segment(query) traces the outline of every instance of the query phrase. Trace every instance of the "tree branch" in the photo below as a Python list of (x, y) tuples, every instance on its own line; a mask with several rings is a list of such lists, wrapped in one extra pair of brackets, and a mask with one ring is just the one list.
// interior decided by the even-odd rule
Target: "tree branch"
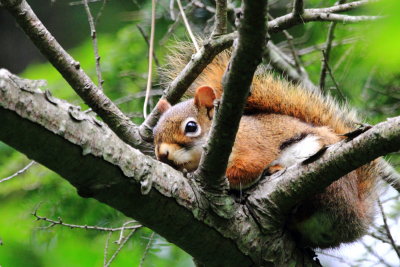
[(267, 49), (266, 49), (264, 57), (265, 61), (269, 63), (275, 70), (285, 76), (291, 81), (298, 83), (308, 90), (313, 91), (318, 91), (318, 88), (313, 84), (304, 68), (300, 66), (300, 73), (296, 68), (289, 57), (284, 53), (270, 40), (267, 45)]
[(52, 227), (56, 225), (59, 225), (67, 227), (72, 229), (74, 228), (88, 230), (94, 230), (99, 231), (112, 232), (128, 230), (137, 229), (142, 227), (142, 225), (138, 224), (137, 224), (133, 226), (125, 226), (113, 228), (108, 227), (104, 227), (93, 225), (95, 226), (89, 225), (78, 225), (74, 224), (64, 223), (60, 217), (59, 217), (57, 221), (46, 217), (40, 216), (37, 214), (37, 210), (35, 210), (32, 215), (36, 218), (37, 221), (43, 221), (51, 223), (49, 225), (45, 227), (46, 229)]
[(92, 44), (94, 52), (95, 58), (96, 71), (97, 75), (98, 83), (97, 87), (101, 90), (102, 90), (102, 85), (104, 81), (103, 82), (101, 71), (100, 62), (100, 58), (98, 50), (97, 35), (95, 25), (91, 11), (88, 2), (88, 0), (83, 0), (84, 7), (87, 14), (89, 24), (91, 32)]
[(215, 23), (215, 27), (212, 36), (218, 36), (224, 34), (226, 34), (227, 30), (227, 0), (217, 0), (216, 3)]
[(348, 11), (353, 10), (359, 7), (364, 6), (371, 3), (379, 2), (381, 0), (363, 0), (359, 1), (356, 1), (344, 4), (342, 2), (341, 4), (326, 8), (311, 9), (307, 9), (312, 12), (327, 13), (337, 13), (344, 12)]
[(340, 5), (329, 8), (313, 9), (305, 9), (301, 17), (295, 16), (291, 13), (277, 18), (273, 20), (268, 23), (268, 33), (274, 33), (279, 32), (297, 25), (302, 24), (313, 21), (326, 21), (348, 23), (354, 23), (358, 22), (376, 20), (384, 17), (379, 16), (356, 16), (337, 14), (331, 13), (334, 8), (339, 7), (339, 8), (343, 5)]
[[(261, 182), (251, 194), (249, 198), (249, 203), (254, 208), (254, 212), (258, 218), (262, 221), (266, 213), (271, 214), (271, 210), (280, 214), (288, 214), (295, 205), (309, 196), (319, 193), (333, 182), (343, 176), (355, 169), (381, 156), (400, 150), (400, 117), (390, 118), (385, 122), (380, 123), (351, 140), (344, 140), (329, 147), (323, 155), (312, 163), (305, 165), (298, 164), (287, 169), (283, 172), (276, 173), (268, 179)], [(378, 176), (385, 172), (386, 164), (382, 159), (377, 162), (382, 173), (377, 173)], [(268, 219), (264, 224), (268, 225), (271, 223)]]
[[(186, 251), (194, 257), (208, 266), (253, 266), (260, 261), (268, 267), (270, 259), (263, 258), (262, 248), (266, 241), (244, 205), (238, 206), (233, 218), (228, 221), (207, 210), (207, 201), (200, 193), (195, 185), (169, 166), (144, 155), (123, 142), (104, 124), (78, 110), (67, 102), (55, 98), (35, 88), (20, 87), (20, 81), (3, 68), (0, 72), (0, 119), (1, 123), (0, 140), (20, 151), (41, 164), (58, 173), (76, 187), (79, 195), (83, 197), (92, 197), (118, 210), (157, 232)], [(251, 236), (251, 239), (244, 239), (243, 236)]]
[(31, 161), (30, 163), (23, 168), (12, 175), (5, 178), (0, 179), (0, 183), (7, 181), (27, 171), (32, 165), (36, 164), (36, 162), (35, 161)]
[(124, 115), (120, 110), (103, 92), (99, 90), (88, 76), (82, 69), (79, 62), (72, 58), (60, 45), (37, 17), (29, 5), (25, 0), (0, 0), (3, 5), (14, 17), (20, 26), (41, 52), (61, 74), (76, 92), (107, 124), (120, 138), (132, 146), (140, 148), (148, 153), (154, 153), (151, 145), (143, 141), (138, 131), (138, 127), (131, 122), (129, 118)]
[(294, 0), (293, 9), (292, 14), (293, 12), (293, 15), (297, 17), (301, 16), (304, 12), (304, 4), (303, 0)]
[(267, 1), (256, 1), (248, 0), (243, 2), (243, 16), (238, 31), (239, 35), (237, 48), (234, 50), (230, 64), (223, 80), (224, 91), (221, 102), (221, 105), (214, 116), (213, 122), (208, 144), (204, 151), (199, 167), (195, 174), (207, 192), (219, 194), (223, 194), (228, 187), (225, 176), (225, 172), (229, 155), (230, 155), (246, 100), (248, 96), (254, 73), (261, 60), (266, 38), (266, 11)]
[[(331, 52), (332, 44), (334, 37), (334, 33), (336, 25), (336, 22), (332, 22), (329, 27), (328, 32), (325, 48), (322, 52), (323, 54), (322, 64), (321, 66), (320, 81), (319, 86), (321, 91), (325, 93), (325, 84), (326, 74), (328, 70), (329, 66), (330, 52)], [(339, 4), (343, 4), (346, 0), (339, 0)], [(333, 73), (331, 76), (333, 77)], [(338, 86), (337, 89), (339, 90)]]
[(142, 154), (121, 141), (110, 129), (93, 118), (77, 110), (71, 105), (27, 86), (16, 77), (4, 70), (0, 70), (0, 119), (2, 126), (0, 133), (0, 140), (19, 150), (36, 161), (57, 172), (75, 186), (81, 196), (92, 197), (117, 209), (159, 233), (185, 250), (204, 264), (233, 266), (270, 265), (271, 261), (285, 266), (304, 261), (312, 265), (312, 254), (304, 254), (304, 250), (298, 250), (292, 238), (280, 220), (297, 203), (305, 197), (318, 192), (335, 180), (356, 168), (380, 156), (400, 149), (400, 116), (379, 124), (351, 140), (346, 140), (331, 146), (323, 156), (310, 164), (294, 166), (261, 182), (250, 194), (245, 205), (237, 204), (232, 218), (228, 220), (222, 219), (207, 209), (207, 202), (193, 182), (187, 180), (177, 171)]
[(381, 201), (378, 198), (378, 205), (382, 218), (384, 225), (383, 223), (383, 227), (386, 233), (387, 238), (390, 242), (390, 244), (397, 255), (399, 260), (400, 258), (400, 251), (397, 245), (394, 240), (389, 227), (388, 225), (387, 218), (382, 205)]

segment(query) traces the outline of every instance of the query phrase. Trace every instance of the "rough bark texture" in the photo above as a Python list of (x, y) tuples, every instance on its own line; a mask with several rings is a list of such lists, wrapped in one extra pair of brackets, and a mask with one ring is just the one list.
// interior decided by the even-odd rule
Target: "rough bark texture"
[(207, 209), (207, 202), (192, 183), (172, 168), (145, 155), (124, 143), (104, 124), (81, 112), (74, 106), (66, 102), (52, 97), (48, 92), (44, 93), (21, 80), (4, 70), (0, 70), (0, 119), (1, 123), (0, 140), (6, 143), (61, 175), (77, 188), (79, 194), (84, 197), (92, 197), (115, 208), (157, 232), (186, 251), (198, 260), (208, 266), (251, 266), (258, 262), (262, 262), (261, 249), (264, 239), (259, 230), (256, 223), (249, 215), (245, 206), (238, 206), (234, 217), (229, 220), (222, 219)]
[(12, 146), (61, 175), (77, 188), (79, 194), (84, 197), (92, 197), (111, 206), (156, 231), (191, 254), (200, 262), (210, 266), (266, 266), (274, 263), (281, 266), (297, 263), (304, 266), (317, 265), (312, 259), (314, 255), (311, 251), (299, 249), (288, 232), (284, 230), (283, 216), (304, 196), (317, 192), (346, 173), (381, 155), (400, 149), (400, 117), (390, 119), (361, 134), (350, 141), (335, 144), (320, 158), (311, 164), (289, 168), (283, 173), (279, 173), (260, 183), (250, 194), (244, 204), (236, 203), (233, 216), (229, 219), (223, 219), (210, 210), (208, 201), (193, 181), (189, 180), (168, 166), (156, 161), (124, 143), (104, 124), (81, 112), (78, 108), (39, 90), (29, 81), (21, 79), (4, 70), (0, 70), (0, 119), (1, 123), (0, 140)]
[(209, 141), (203, 153), (199, 168), (196, 173), (204, 188), (211, 193), (222, 194), (227, 188), (227, 182), (225, 177), (225, 173), (229, 155), (230, 155), (243, 111), (253, 78), (254, 73), (259, 63), (261, 62), (263, 50), (265, 46), (266, 29), (266, 11), (267, 1), (254, 1), (251, 0), (243, 2), (243, 16), (238, 31), (238, 43), (233, 53), (232, 58), (225, 75), (223, 81), (224, 92), (222, 98), (220, 107), (216, 108), (216, 113), (213, 120)]

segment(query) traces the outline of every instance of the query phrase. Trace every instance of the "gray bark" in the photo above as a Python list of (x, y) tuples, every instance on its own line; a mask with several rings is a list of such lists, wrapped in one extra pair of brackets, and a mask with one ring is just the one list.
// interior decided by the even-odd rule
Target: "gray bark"
[(289, 168), (286, 172), (277, 174), (269, 179), (277, 183), (265, 181), (257, 186), (244, 204), (235, 203), (233, 216), (229, 219), (221, 218), (212, 211), (207, 200), (194, 181), (188, 179), (170, 167), (157, 161), (124, 143), (106, 125), (83, 113), (76, 107), (39, 90), (30, 81), (22, 80), (5, 70), (0, 70), (0, 119), (1, 123), (0, 140), (17, 149), (31, 158), (58, 173), (76, 187), (79, 195), (83, 197), (91, 197), (111, 206), (154, 230), (186, 251), (206, 266), (267, 266), (272, 264), (285, 265), (294, 263), (306, 265), (315, 265), (312, 252), (297, 248), (289, 233), (285, 232), (280, 220), (287, 211), (304, 196), (317, 192), (346, 173), (377, 157), (400, 149), (400, 117), (390, 119), (361, 134), (349, 142), (341, 142), (329, 148), (323, 156), (311, 164)]

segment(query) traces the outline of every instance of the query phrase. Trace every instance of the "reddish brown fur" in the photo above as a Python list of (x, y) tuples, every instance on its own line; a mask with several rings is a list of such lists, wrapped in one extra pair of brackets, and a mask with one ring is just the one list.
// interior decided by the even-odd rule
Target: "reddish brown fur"
[[(269, 165), (279, 156), (281, 143), (301, 133), (311, 134), (319, 137), (318, 141), (323, 146), (335, 143), (345, 138), (341, 135), (354, 129), (355, 116), (349, 110), (338, 105), (328, 97), (324, 97), (318, 93), (312, 93), (301, 88), (275, 79), (269, 74), (256, 75), (253, 81), (251, 94), (248, 99), (246, 109), (251, 115), (243, 116), (239, 128), (229, 161), (226, 173), (231, 187), (237, 189), (245, 188), (253, 183), (265, 169)], [(375, 186), (379, 168), (379, 162), (375, 161), (361, 167), (338, 180), (325, 189), (323, 193), (311, 197), (297, 208), (288, 226), (301, 235), (301, 240), (305, 245), (324, 248), (337, 246), (343, 242), (350, 242), (363, 235), (368, 226), (372, 222), (375, 196)], [(222, 92), (221, 81), (229, 60), (230, 52), (223, 52), (203, 71), (193, 84), (192, 90), (200, 87), (195, 97), (197, 105), (191, 100), (184, 102), (173, 107), (159, 123), (155, 131), (155, 141), (156, 145), (162, 142), (174, 144), (193, 144), (194, 140), (185, 136), (179, 128), (180, 123), (187, 117), (196, 117), (203, 130), (202, 136), (207, 133), (211, 125), (209, 119), (210, 99), (209, 94), (202, 102), (199, 94), (205, 87), (208, 95), (210, 86), (213, 90), (217, 99), (221, 98)], [(174, 63), (167, 75), (172, 78), (181, 71), (185, 62), (185, 55), (176, 54)], [(317, 221), (317, 225), (327, 221), (328, 225), (324, 229), (310, 230), (310, 226)], [(282, 166), (276, 165), (271, 170), (279, 170)]]
[(286, 140), (292, 137), (297, 133), (309, 133), (320, 137), (320, 142), (322, 146), (331, 144), (341, 140), (338, 136), (334, 134), (327, 127), (314, 127), (290, 116), (275, 114), (262, 114), (243, 116), (239, 128), (228, 166), (227, 170), (227, 174), (231, 187), (236, 188), (243, 188), (259, 177), (267, 166), (278, 157), (280, 151), (279, 146)]

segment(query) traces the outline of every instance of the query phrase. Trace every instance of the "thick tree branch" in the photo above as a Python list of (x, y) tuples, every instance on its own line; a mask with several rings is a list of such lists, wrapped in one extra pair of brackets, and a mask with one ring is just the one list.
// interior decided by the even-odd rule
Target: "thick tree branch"
[[(265, 225), (270, 225), (272, 217), (265, 216), (265, 214), (288, 214), (295, 205), (309, 196), (319, 193), (326, 187), (336, 180), (362, 165), (366, 164), (379, 157), (400, 150), (400, 117), (390, 118), (385, 122), (380, 123), (351, 140), (344, 140), (329, 147), (323, 155), (312, 163), (306, 165), (298, 164), (276, 174), (265, 180), (254, 190), (249, 198), (250, 206), (254, 207), (254, 212), (260, 221), (265, 220)], [(383, 171), (378, 176), (384, 175), (389, 169), (385, 171), (387, 164), (380, 158), (377, 163)]]
[[(317, 193), (336, 179), (377, 157), (400, 149), (400, 116), (379, 124), (353, 139), (338, 143), (329, 148), (321, 158), (310, 164), (294, 166), (261, 182), (249, 195), (246, 206), (238, 204), (232, 218), (227, 221), (207, 210), (207, 202), (193, 184), (173, 169), (142, 154), (124, 143), (106, 126), (76, 109), (72, 105), (52, 97), (26, 85), (18, 78), (1, 69), (0, 74), (0, 119), (2, 123), (1, 140), (21, 151), (28, 156), (60, 174), (74, 185), (82, 196), (95, 198), (119, 210), (156, 231), (191, 254), (205, 264), (234, 266), (267, 265), (270, 260), (285, 266), (304, 261), (312, 265), (311, 255), (305, 255), (304, 251), (298, 250), (290, 235), (285, 230), (281, 220), (293, 206), (306, 196)], [(259, 230), (258, 225), (262, 226), (263, 234)]]
[(143, 141), (138, 131), (138, 127), (134, 125), (104, 93), (98, 89), (86, 73), (82, 69), (79, 62), (72, 58), (60, 45), (37, 17), (31, 8), (25, 0), (0, 0), (3, 5), (14, 17), (20, 26), (41, 52), (60, 73), (77, 93), (110, 127), (122, 140), (135, 147), (139, 147), (144, 151), (145, 149), (148, 153), (152, 153), (151, 145)]
[(212, 212), (208, 212), (207, 202), (192, 183), (179, 172), (164, 164), (144, 155), (120, 140), (107, 126), (78, 110), (73, 106), (35, 88), (21, 85), (20, 79), (3, 69), (0, 73), (0, 119), (1, 123), (0, 140), (17, 149), (31, 158), (58, 173), (76, 187), (82, 197), (92, 197), (120, 211), (157, 232), (186, 251), (207, 266), (253, 266), (259, 264), (268, 265), (268, 258), (263, 258), (262, 250), (266, 240), (244, 206), (238, 205), (234, 216), (229, 220), (223, 220)]
[(215, 114), (209, 140), (201, 159), (199, 167), (195, 174), (202, 183), (205, 190), (218, 194), (223, 193), (227, 188), (225, 173), (229, 155), (230, 155), (246, 100), (248, 96), (254, 73), (261, 60), (266, 38), (266, 11), (267, 1), (256, 1), (248, 0), (243, 2), (243, 16), (238, 31), (239, 35), (237, 48), (234, 50), (230, 64), (223, 80), (224, 91), (220, 106)]

